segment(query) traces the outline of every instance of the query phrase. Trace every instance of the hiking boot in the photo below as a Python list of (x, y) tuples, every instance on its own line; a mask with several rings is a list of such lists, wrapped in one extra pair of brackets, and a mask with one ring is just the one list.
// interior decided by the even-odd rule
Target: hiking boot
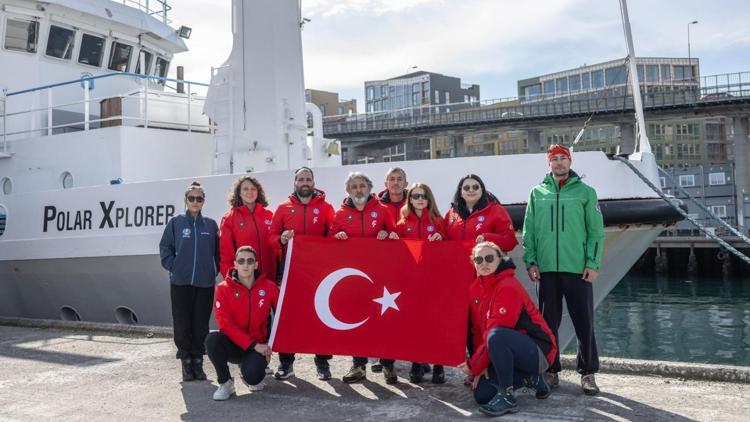
[(229, 380), (219, 386), (213, 395), (213, 399), (217, 401), (223, 401), (228, 399), (236, 392), (233, 379), (231, 377)]
[(409, 379), (411, 383), (417, 384), (423, 382), (424, 372), (424, 366), (420, 363), (412, 363), (409, 375)]
[(446, 380), (443, 366), (441, 365), (434, 365), (434, 367), (432, 373), (432, 383), (435, 384), (442, 384), (446, 382)]
[(287, 364), (289, 365), (281, 364), (278, 368), (276, 373), (274, 374), (274, 378), (278, 380), (285, 380), (290, 378), (290, 377), (294, 375), (293, 366), (293, 364)]
[(192, 358), (192, 371), (196, 380), (206, 380), (207, 376), (203, 369), (203, 357), (199, 358)]
[(548, 385), (551, 389), (555, 389), (559, 387), (559, 377), (558, 373), (546, 372), (544, 375), (545, 380)]
[(364, 366), (353, 366), (349, 371), (342, 379), (344, 383), (354, 383), (366, 379), (366, 370)]
[(535, 395), (537, 399), (545, 399), (549, 397), (551, 393), (551, 389), (541, 374), (537, 374), (528, 378), (524, 378), (523, 383), (524, 387), (526, 388), (535, 390)]
[(431, 368), (430, 364), (424, 363), (422, 365), (424, 368), (424, 373), (427, 374), (431, 372)]
[(322, 365), (317, 365), (317, 378), (320, 380), (329, 380), (331, 379), (331, 375), (330, 368), (328, 364), (324, 364)]
[(379, 363), (375, 363), (371, 365), (371, 371), (374, 373), (379, 373), (383, 371), (383, 365)]
[(383, 365), (383, 373), (386, 384), (393, 385), (391, 384), (395, 384), (398, 382), (397, 378), (397, 374), (395, 369), (393, 365)]
[(587, 375), (582, 375), (581, 380), (581, 384), (584, 394), (591, 396), (597, 395), (600, 391), (596, 383), (595, 378), (595, 374), (585, 374)]
[(181, 359), (182, 367), (182, 379), (184, 382), (191, 381), (195, 380), (195, 374), (193, 373), (193, 369), (192, 360), (188, 358), (184, 358), (186, 359)]
[(486, 404), (479, 407), (481, 412), (491, 416), (500, 416), (509, 413), (514, 413), (518, 411), (517, 404), (517, 400), (513, 394), (512, 387), (503, 392), (499, 392)]

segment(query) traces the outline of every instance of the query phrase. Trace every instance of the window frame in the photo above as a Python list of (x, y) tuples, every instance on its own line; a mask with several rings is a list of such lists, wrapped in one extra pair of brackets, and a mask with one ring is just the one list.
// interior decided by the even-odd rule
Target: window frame
[[(710, 209), (712, 213), (721, 218), (726, 218), (727, 216), (727, 206), (725, 205), (710, 205)], [(716, 211), (721, 210), (720, 213)]]
[[(140, 74), (146, 76), (151, 75), (151, 68), (155, 68), (155, 62), (154, 58), (158, 55), (153, 51), (147, 48), (141, 47), (136, 55), (134, 73)], [(139, 68), (140, 64), (140, 55), (142, 51), (145, 54), (150, 54), (152, 60), (148, 61), (144, 58), (145, 65), (146, 68), (142, 73)]]
[[(70, 25), (63, 24), (58, 22), (50, 22), (47, 26), (47, 35), (45, 43), (44, 48), (43, 56), (50, 59), (63, 61), (67, 62), (71, 62), (73, 60), (74, 52), (78, 52), (78, 47), (76, 44), (78, 37), (78, 29)], [(72, 31), (72, 45), (69, 50), (70, 57), (60, 57), (54, 56), (49, 54), (49, 50), (50, 38), (52, 32), (52, 27), (56, 27), (63, 30)]]
[[(118, 72), (129, 72), (131, 63), (133, 58), (133, 53), (135, 49), (136, 49), (134, 45), (123, 42), (119, 39), (116, 38), (111, 41), (109, 51), (109, 56), (107, 64), (107, 69)], [(130, 54), (129, 54), (125, 69), (123, 70), (112, 68), (113, 55), (116, 49), (116, 44), (119, 44), (123, 46), (130, 47)]]
[[(39, 43), (41, 25), (40, 18), (32, 16), (22, 16), (10, 14), (3, 19), (2, 34), (2, 47), (4, 51), (15, 52), (25, 54), (35, 54), (39, 53), (40, 47), (40, 41)], [(34, 51), (23, 50), (14, 48), (8, 48), (7, 45), (8, 36), (7, 38), (8, 22), (10, 20), (36, 24), (36, 30), (34, 44)]]
[[(724, 172), (711, 172), (713, 173), (709, 173), (709, 186), (720, 186), (725, 185), (727, 184), (726, 177), (726, 173)], [(714, 183), (714, 180), (712, 180), (713, 175), (714, 176), (718, 176), (720, 175), (721, 177), (721, 182), (719, 183)]]
[[(82, 30), (79, 38), (78, 53), (76, 63), (80, 65), (96, 68), (101, 68), (104, 63), (104, 59), (108, 53), (107, 49), (108, 41), (108, 37), (105, 35), (95, 33), (97, 32), (84, 31)], [(100, 61), (99, 65), (93, 65), (88, 63), (84, 63), (80, 61), (81, 57), (84, 36), (88, 36), (96, 38), (99, 38), (103, 40)]]
[[(680, 187), (695, 187), (695, 175), (691, 174), (687, 174), (685, 175), (679, 175), (679, 183)], [(683, 180), (690, 180), (692, 184), (689, 184), (683, 183)]]

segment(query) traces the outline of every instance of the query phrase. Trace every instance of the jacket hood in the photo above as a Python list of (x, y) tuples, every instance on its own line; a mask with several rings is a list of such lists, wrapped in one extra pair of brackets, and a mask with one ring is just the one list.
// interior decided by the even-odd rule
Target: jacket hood
[[(234, 268), (232, 268), (225, 277), (225, 281), (228, 283), (236, 283), (242, 285), (238, 277), (238, 271)], [(265, 279), (261, 271), (256, 269), (254, 273), (255, 281), (253, 284), (253, 286), (257, 285), (261, 280)]]
[[(377, 206), (378, 202), (377, 197), (372, 193), (368, 198), (368, 199), (365, 205), (364, 210), (366, 210)], [(342, 206), (348, 207), (357, 210), (351, 197), (347, 196), (342, 202)]]
[(495, 286), (503, 279), (510, 276), (514, 276), (516, 267), (510, 258), (508, 261), (501, 260), (501, 263), (493, 274), (486, 276), (479, 276), (487, 285), (489, 288), (493, 288)]
[(469, 212), (464, 202), (458, 204), (454, 203), (451, 203), (451, 208), (457, 212), (465, 221), (470, 215), (478, 212), (489, 206), (490, 204), (495, 203), (500, 204), (500, 202), (495, 195), (488, 191), (486, 196), (483, 196), (477, 203), (472, 212)]
[[(387, 189), (378, 193), (377, 198), (382, 202), (390, 204), (393, 203), (393, 202), (390, 197), (389, 191)], [(398, 203), (403, 203), (405, 200), (408, 193), (408, 191), (404, 189), (402, 200)]]
[[(545, 185), (552, 189), (557, 190), (557, 184), (551, 172), (550, 172), (545, 175), (545, 177), (541, 183), (541, 184)], [(566, 185), (580, 182), (581, 180), (580, 176), (574, 171), (570, 169), (568, 180), (566, 183)]]

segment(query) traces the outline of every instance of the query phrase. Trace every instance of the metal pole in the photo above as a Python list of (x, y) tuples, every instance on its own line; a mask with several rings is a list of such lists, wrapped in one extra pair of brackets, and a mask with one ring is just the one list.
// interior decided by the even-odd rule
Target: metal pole
[(3, 152), (7, 154), (7, 89), (4, 88), (2, 91), (3, 107)]
[(687, 25), (688, 47), (688, 62), (690, 69), (691, 74), (690, 77), (691, 82), (693, 79), (693, 72), (691, 56), (691, 52), (690, 31), (690, 25), (698, 23), (697, 19), (696, 21), (689, 22)]
[(626, 0), (620, 0), (621, 11), (625, 35), (628, 54), (628, 62), (631, 79), (632, 93), (638, 126), (639, 149), (640, 153), (651, 153), (651, 147), (648, 139), (643, 112), (643, 108), (641, 100), (639, 79), (636, 66), (636, 62), (628, 13), (627, 9)]
[(89, 93), (90, 79), (84, 79), (84, 130), (87, 131), (90, 129), (90, 121), (89, 123), (90, 117), (89, 115), (90, 111), (90, 103), (89, 105), (90, 98)]
[(187, 86), (187, 122), (187, 129), (188, 133), (191, 133), (191, 85), (188, 81)]
[(52, 108), (52, 93), (51, 88), (47, 88), (47, 136), (51, 136), (52, 134), (53, 115)]
[(144, 128), (148, 128), (149, 119), (148, 118), (148, 78), (144, 76), (142, 85), (143, 93), (143, 116)]

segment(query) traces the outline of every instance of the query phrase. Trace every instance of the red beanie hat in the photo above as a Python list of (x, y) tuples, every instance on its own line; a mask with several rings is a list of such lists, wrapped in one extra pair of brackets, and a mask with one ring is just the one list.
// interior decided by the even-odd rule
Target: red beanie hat
[(547, 158), (549, 162), (553, 156), (558, 154), (562, 154), (566, 155), (569, 159), (572, 159), (571, 154), (569, 149), (563, 146), (558, 144), (555, 144), (550, 146), (547, 152)]

